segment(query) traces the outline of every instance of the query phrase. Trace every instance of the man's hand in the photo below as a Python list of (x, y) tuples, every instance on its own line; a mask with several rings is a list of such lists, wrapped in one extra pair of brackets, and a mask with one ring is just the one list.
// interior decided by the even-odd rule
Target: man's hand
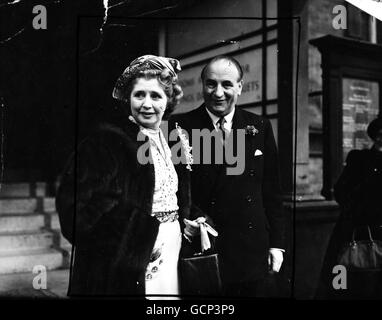
[(270, 248), (272, 249), (269, 249), (268, 261), (269, 269), (274, 272), (279, 272), (280, 269), (283, 262), (283, 251), (280, 249), (274, 248)]

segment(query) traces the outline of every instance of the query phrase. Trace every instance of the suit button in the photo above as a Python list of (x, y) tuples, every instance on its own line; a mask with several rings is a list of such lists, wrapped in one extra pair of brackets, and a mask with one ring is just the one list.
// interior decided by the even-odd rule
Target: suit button
[(249, 174), (250, 176), (254, 176), (255, 174), (255, 170), (254, 169), (250, 169)]
[(250, 203), (254, 200), (249, 196), (250, 195), (246, 196), (246, 200), (249, 204)]

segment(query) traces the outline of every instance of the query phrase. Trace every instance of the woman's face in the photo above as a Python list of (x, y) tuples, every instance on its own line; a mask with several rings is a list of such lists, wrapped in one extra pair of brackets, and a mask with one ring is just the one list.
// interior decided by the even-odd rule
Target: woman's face
[(159, 128), (164, 112), (166, 108), (168, 99), (163, 89), (157, 79), (150, 79), (138, 78), (130, 94), (130, 99), (131, 113), (137, 123), (146, 128), (156, 129)]

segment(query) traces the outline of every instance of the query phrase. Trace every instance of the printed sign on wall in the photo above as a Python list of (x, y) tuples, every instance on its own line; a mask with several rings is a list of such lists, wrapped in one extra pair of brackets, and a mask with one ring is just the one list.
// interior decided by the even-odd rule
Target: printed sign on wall
[(353, 149), (363, 149), (371, 147), (371, 141), (366, 132), (368, 124), (379, 115), (379, 86), (377, 82), (356, 79), (344, 78), (343, 81), (343, 160), (345, 161), (349, 151)]

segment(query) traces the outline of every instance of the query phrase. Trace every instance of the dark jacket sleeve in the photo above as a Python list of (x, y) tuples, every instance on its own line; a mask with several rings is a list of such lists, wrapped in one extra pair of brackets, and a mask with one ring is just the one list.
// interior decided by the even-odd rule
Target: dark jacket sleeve
[(367, 165), (368, 150), (353, 150), (349, 152), (346, 160), (346, 164), (339, 178), (334, 186), (334, 196), (341, 208), (343, 219), (351, 219), (354, 225), (360, 225), (374, 223), (375, 221), (375, 216), (372, 210), (369, 209), (373, 202), (373, 190), (375, 190), (375, 181), (372, 174), (365, 173), (365, 161)]
[(101, 139), (93, 137), (85, 140), (80, 144), (77, 155), (73, 153), (62, 175), (56, 198), (56, 205), (59, 216), (62, 233), (72, 244), (74, 240), (74, 229), (76, 240), (89, 235), (101, 217), (111, 211), (117, 204), (121, 191), (111, 184), (116, 173), (117, 169), (117, 164), (112, 152), (108, 148), (106, 143)]
[(280, 180), (278, 154), (276, 145), (271, 125), (268, 119), (264, 119), (265, 123), (264, 162), (263, 191), (263, 201), (265, 212), (269, 222), (270, 228), (270, 248), (285, 248), (285, 235), (286, 217), (283, 209), (282, 198), (282, 194)]
[(346, 160), (346, 164), (339, 178), (334, 186), (334, 196), (336, 201), (345, 209), (351, 202), (357, 198), (357, 194), (360, 190), (362, 185), (360, 173), (360, 168), (357, 168), (358, 166), (359, 151), (353, 150), (349, 152)]

